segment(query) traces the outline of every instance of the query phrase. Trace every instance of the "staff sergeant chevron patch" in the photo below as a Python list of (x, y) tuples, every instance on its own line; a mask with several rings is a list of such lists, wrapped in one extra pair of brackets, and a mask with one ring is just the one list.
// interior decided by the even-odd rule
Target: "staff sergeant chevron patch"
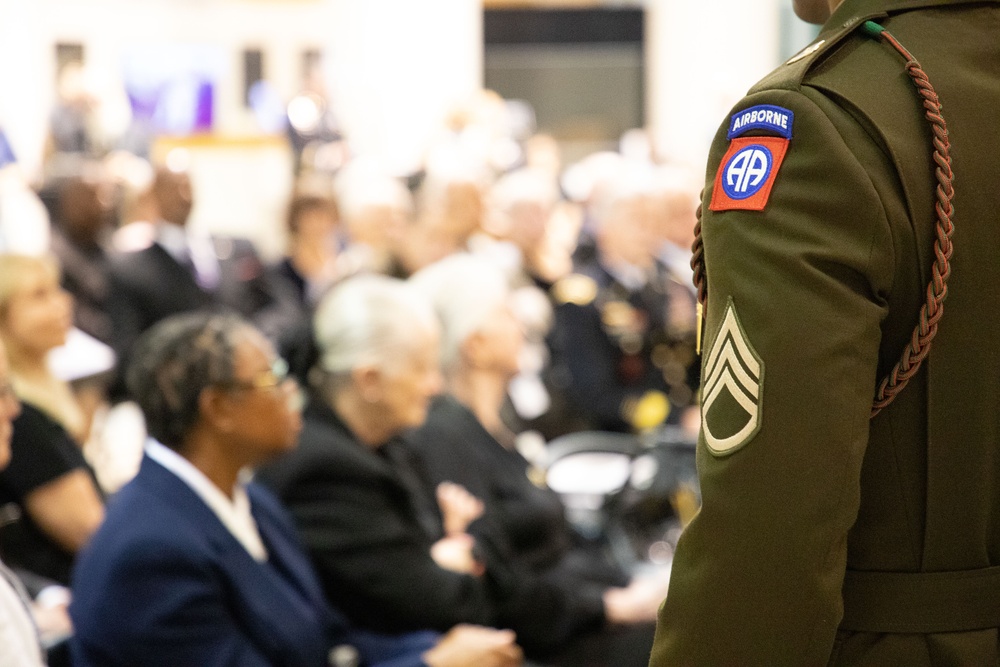
[(764, 364), (752, 346), (739, 320), (734, 303), (730, 296), (721, 326), (713, 344), (704, 369), (702, 413), (703, 432), (709, 451), (716, 456), (728, 455), (745, 445), (755, 436), (761, 426)]

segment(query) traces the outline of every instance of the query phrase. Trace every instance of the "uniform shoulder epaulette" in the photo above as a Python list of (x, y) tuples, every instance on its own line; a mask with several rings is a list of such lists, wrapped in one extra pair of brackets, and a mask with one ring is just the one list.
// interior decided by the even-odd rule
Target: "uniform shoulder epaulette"
[(570, 304), (585, 306), (593, 302), (597, 295), (598, 286), (594, 278), (578, 273), (573, 273), (559, 280), (552, 286), (551, 293), (557, 304)]
[(795, 90), (800, 85), (810, 70), (821, 61), (867, 20), (886, 16), (886, 12), (871, 12), (867, 14), (850, 17), (823, 30), (816, 40), (793, 56), (757, 83), (748, 94), (777, 89)]

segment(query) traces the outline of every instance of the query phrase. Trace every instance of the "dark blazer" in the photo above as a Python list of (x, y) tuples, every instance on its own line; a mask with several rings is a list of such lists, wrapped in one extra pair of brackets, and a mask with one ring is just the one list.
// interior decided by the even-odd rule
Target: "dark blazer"
[(407, 457), (411, 454), (397, 440), (374, 450), (362, 444), (327, 406), (316, 400), (309, 405), (298, 449), (259, 472), (259, 480), (275, 489), (294, 517), (330, 600), (357, 625), (389, 633), (426, 628), (444, 631), (462, 622), (514, 628), (520, 644), (530, 653), (564, 641), (577, 629), (570, 620), (578, 618), (566, 610), (572, 602), (562, 591), (519, 570), (507, 562), (509, 551), (500, 543), (481, 539), (477, 544), (487, 570), (483, 578), (459, 574), (438, 567), (429, 553), (440, 532), (440, 516), (433, 516), (434, 505), (421, 470)]
[(250, 318), (274, 305), (276, 298), (263, 266), (251, 243), (246, 239), (213, 238), (219, 269), (219, 282), (214, 290), (206, 290), (200, 286), (189, 269), (181, 265), (157, 242), (143, 249), (112, 257), (110, 274), (110, 290), (107, 303), (108, 313), (114, 325), (110, 342), (124, 367), (128, 364), (128, 354), (136, 340), (143, 332), (164, 318), (179, 313), (208, 309), (232, 311)]
[[(110, 505), (105, 522), (78, 559), (73, 578), (74, 597), (70, 610), (76, 633), (72, 641), (74, 664), (84, 667), (148, 666), (317, 667), (326, 665), (330, 646), (352, 640), (346, 621), (329, 608), (289, 519), (271, 493), (251, 483), (248, 488), (253, 514), (269, 555), (268, 563), (257, 563), (203, 502), (183, 481), (151, 459), (145, 458), (137, 478), (121, 490)], [(363, 664), (405, 666), (422, 665), (419, 655), (433, 644), (433, 637), (413, 635), (396, 640), (368, 635), (359, 638), (368, 656), (378, 656)]]

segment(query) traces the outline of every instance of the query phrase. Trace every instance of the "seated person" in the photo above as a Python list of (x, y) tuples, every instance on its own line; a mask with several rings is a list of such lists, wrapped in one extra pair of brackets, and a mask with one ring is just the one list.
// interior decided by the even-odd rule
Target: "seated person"
[(10, 466), (0, 474), (0, 502), (19, 518), (0, 529), (0, 544), (8, 564), (68, 585), (74, 554), (85, 544), (104, 518), (104, 504), (98, 484), (80, 449), (89, 431), (89, 421), (67, 383), (52, 374), (47, 361), (50, 351), (64, 344), (72, 323), (72, 300), (59, 284), (59, 272), (54, 260), (16, 255), (0, 255), (0, 336), (9, 354), (13, 387), (23, 405), (15, 422)]
[(521, 663), (511, 635), (480, 628), (461, 628), (439, 640), (434, 632), (385, 637), (356, 630), (328, 606), (290, 519), (270, 492), (248, 481), (249, 469), (294, 448), (301, 424), (297, 389), (261, 333), (236, 316), (197, 313), (175, 316), (157, 325), (141, 339), (126, 379), (130, 392), (143, 410), (151, 437), (139, 475), (119, 492), (105, 523), (82, 554), (74, 573), (74, 600), (70, 610), (76, 629), (72, 647), (76, 666), (125, 667), (159, 666), (308, 667), (360, 665), (370, 667), (512, 667)]
[(308, 194), (298, 194), (293, 197), (289, 205), (287, 220), (288, 245), (285, 256), (274, 268), (275, 272), (291, 286), (299, 306), (310, 311), (312, 306), (339, 277), (340, 268), (338, 263), (339, 243), (336, 232), (339, 224), (337, 209), (332, 199)]
[(549, 336), (553, 359), (549, 376), (553, 391), (568, 403), (565, 420), (573, 430), (645, 432), (665, 423), (681, 425), (696, 433), (697, 410), (695, 405), (701, 363), (695, 353), (696, 313), (693, 295), (656, 256), (660, 240), (656, 218), (649, 213), (654, 202), (649, 187), (639, 179), (619, 178), (603, 187), (593, 207), (595, 255), (575, 264), (575, 272), (556, 282), (551, 291), (555, 303), (553, 328)]
[(380, 276), (359, 276), (342, 282), (327, 295), (316, 312), (315, 329), (320, 361), (313, 372), (314, 384), (299, 448), (260, 471), (260, 480), (275, 489), (294, 516), (329, 598), (358, 625), (382, 632), (411, 631), (426, 628), (444, 631), (461, 622), (512, 628), (530, 657), (542, 655), (583, 629), (600, 626), (605, 620), (601, 594), (574, 594), (536, 578), (511, 563), (500, 533), (483, 531), (483, 539), (475, 540), (464, 530), (478, 512), (463, 490), (450, 489), (440, 507), (400, 435), (423, 423), (432, 397), (442, 388), (438, 363), (439, 327), (431, 306), (402, 281)]
[(597, 550), (576, 545), (559, 496), (545, 485), (542, 471), (534, 469), (515, 447), (515, 436), (500, 417), (509, 382), (517, 375), (524, 334), (510, 307), (510, 294), (503, 274), (492, 265), (470, 255), (454, 255), (420, 271), (409, 282), (431, 300), (442, 323), (441, 359), (447, 392), (433, 401), (426, 423), (407, 437), (407, 441), (418, 454), (434, 484), (459, 484), (484, 503), (488, 521), (480, 524), (487, 529), (500, 529), (511, 548), (512, 558), (527, 569), (562, 588), (569, 595), (595, 595), (603, 601), (604, 615), (610, 624), (647, 624), (644, 639), (638, 631), (632, 644), (605, 649), (616, 653), (606, 659), (618, 667), (629, 664), (645, 665), (652, 644), (653, 620), (666, 590), (667, 578), (638, 579), (628, 588), (629, 577)]
[[(114, 326), (110, 342), (121, 362), (122, 370), (127, 367), (132, 348), (141, 333), (162, 319), (174, 314), (199, 310), (237, 313), (252, 319), (263, 313), (270, 315), (278, 296), (252, 243), (246, 239), (208, 235), (191, 228), (190, 217), (196, 200), (189, 174), (183, 169), (160, 167), (156, 171), (151, 188), (151, 201), (158, 219), (150, 225), (135, 224), (148, 232), (143, 244), (136, 243), (137, 249), (112, 257), (110, 291), (107, 307)], [(119, 377), (111, 393), (116, 400), (124, 391), (123, 378)]]
[[(39, 632), (29, 612), (33, 607), (19, 578), (0, 561), (0, 663), (7, 667), (41, 667), (44, 663), (43, 653), (39, 643)], [(0, 470), (4, 469), (11, 460), (11, 439), (13, 428), (13, 421), (19, 413), (20, 405), (12, 388), (6, 354), (0, 343)]]

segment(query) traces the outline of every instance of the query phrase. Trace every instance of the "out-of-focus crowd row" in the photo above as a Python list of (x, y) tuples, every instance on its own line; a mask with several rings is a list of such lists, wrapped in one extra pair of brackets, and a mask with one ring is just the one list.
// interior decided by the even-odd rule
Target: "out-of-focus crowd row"
[[(594, 154), (563, 168), (557, 142), (519, 122), (510, 105), (488, 92), (452, 117), (419, 171), (400, 178), (366, 156), (355, 156), (316, 97), (306, 115), (290, 114), (289, 133), (297, 174), (285, 222), (287, 246), (279, 253), (241, 238), (200, 233), (187, 224), (199, 194), (189, 175), (191, 155), (176, 149), (157, 165), (121, 152), (96, 154), (83, 126), (63, 140), (56, 126), (47, 181), (31, 193), (18, 179), (15, 162), (0, 170), (6, 189), (0, 195), (0, 334), (9, 362), (9, 386), (16, 397), (8, 467), (0, 473), (0, 555), (27, 581), (44, 639), (56, 644), (72, 631), (65, 610), (71, 584), (78, 664), (197, 664), (231, 650), (230, 664), (313, 664), (311, 650), (348, 664), (507, 665), (530, 659), (561, 665), (644, 664), (665, 576), (637, 577), (608, 553), (606, 542), (581, 536), (568, 521), (560, 497), (545, 485), (545, 442), (578, 431), (646, 433), (667, 425), (697, 433), (696, 295), (689, 265), (699, 184), (690, 172), (657, 160), (641, 130), (624, 137), (619, 151)], [(234, 537), (246, 563), (229, 572), (232, 562), (198, 551), (221, 536)], [(254, 468), (284, 507), (242, 479), (244, 468)], [(220, 535), (199, 534), (200, 527), (215, 514)], [(195, 510), (179, 498), (193, 490), (200, 503)], [(263, 599), (287, 616), (256, 608)], [(307, 404), (301, 436), (298, 421), (303, 396)], [(514, 629), (514, 635), (465, 624)], [(170, 561), (171, 543), (184, 554)]]

